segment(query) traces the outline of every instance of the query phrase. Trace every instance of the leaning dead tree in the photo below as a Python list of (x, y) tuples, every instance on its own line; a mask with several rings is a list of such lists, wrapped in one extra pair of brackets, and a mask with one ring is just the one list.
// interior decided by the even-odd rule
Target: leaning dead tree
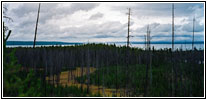
[[(37, 32), (38, 23), (40, 10), (40, 2), (39, 5), (38, 10), (36, 23), (35, 32), (34, 41), (33, 48), (36, 48), (35, 47), (35, 45)], [(36, 60), (37, 56), (35, 54), (36, 50), (34, 49), (32, 54), (33, 58), (33, 67), (36, 74), (36, 70), (37, 62), (36, 64), (37, 61)], [(44, 67), (44, 69), (45, 69), (45, 68)], [(45, 72), (46, 74), (46, 71)], [(44, 79), (44, 81), (45, 81), (45, 80)]]
[(5, 34), (7, 31), (5, 24), (4, 26), (4, 21), (3, 24), (3, 38), (4, 36), (3, 41), (4, 39), (3, 43), (4, 41), (4, 46), (6, 46), (6, 42), (8, 39), (12, 31), (10, 29), (8, 32), (6, 37), (5, 38)]
[(34, 41), (33, 48), (35, 48), (36, 39), (37, 31), (38, 23), (40, 10), (40, 5), (42, 4), (39, 3), (38, 11), (36, 23), (35, 32)]

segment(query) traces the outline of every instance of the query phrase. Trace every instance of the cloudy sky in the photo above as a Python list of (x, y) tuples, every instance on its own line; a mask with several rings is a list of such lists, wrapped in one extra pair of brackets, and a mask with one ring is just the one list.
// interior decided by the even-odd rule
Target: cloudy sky
[[(130, 35), (135, 36), (130, 39), (130, 41), (144, 41), (144, 35), (146, 35), (146, 27), (149, 23), (150, 26), (152, 41), (171, 41), (172, 27), (171, 29), (172, 17), (172, 4), (168, 3), (115, 3), (109, 2), (111, 3), (41, 3), (40, 17), (38, 26), (37, 41), (52, 41), (75, 42), (107, 42), (126, 41), (127, 31), (127, 22), (128, 18), (127, 14), (128, 10), (127, 8), (131, 8), (132, 12), (131, 19), (131, 30)], [(38, 3), (3, 3), (8, 9), (6, 16), (12, 17), (13, 22), (3, 19), (12, 31), (12, 33), (9, 39), (11, 41), (33, 41), (34, 35), (35, 25), (37, 17)], [(195, 25), (195, 41), (204, 41), (204, 3), (175, 3), (175, 41), (191, 41), (192, 37), (193, 17), (195, 16), (196, 20)]]

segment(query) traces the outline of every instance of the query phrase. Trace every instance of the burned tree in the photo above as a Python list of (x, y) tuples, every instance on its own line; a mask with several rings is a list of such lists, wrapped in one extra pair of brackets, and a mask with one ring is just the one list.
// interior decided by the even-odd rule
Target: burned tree
[(193, 32), (192, 45), (192, 50), (194, 50), (194, 34), (195, 22), (195, 16), (193, 19)]
[[(149, 24), (147, 27), (147, 35), (146, 39), (147, 41), (146, 42), (147, 46), (146, 51), (147, 49), (147, 58), (146, 62), (147, 60), (146, 64), (147, 62), (146, 67), (146, 74), (145, 79), (144, 92), (144, 96), (147, 96), (148, 95), (149, 87), (149, 74), (148, 76), (149, 70), (149, 66), (150, 68), (150, 72), (151, 70), (151, 66), (150, 62), (151, 64), (151, 59), (150, 46), (150, 33)], [(151, 79), (150, 80), (151, 82)]]
[(41, 4), (39, 3), (38, 11), (36, 23), (35, 32), (34, 41), (33, 48), (35, 48), (36, 39), (37, 31), (38, 23), (39, 19), (40, 7)]
[(89, 91), (90, 85), (89, 87), (90, 83), (90, 67), (91, 65), (90, 60), (91, 62), (90, 58), (90, 54), (89, 47), (87, 47), (87, 55), (86, 53), (87, 59), (87, 93), (89, 93)]
[(131, 8), (128, 8), (129, 12), (127, 13), (128, 15), (128, 28), (127, 41), (126, 54), (125, 53), (126, 57), (126, 62), (125, 75), (126, 76), (125, 83), (125, 97), (127, 95), (129, 91), (128, 90), (128, 86), (127, 85), (129, 81), (128, 82), (129, 78), (128, 76), (129, 62), (129, 56), (128, 58), (129, 54), (129, 43), (130, 33), (129, 35), (130, 31), (130, 20), (131, 12)]

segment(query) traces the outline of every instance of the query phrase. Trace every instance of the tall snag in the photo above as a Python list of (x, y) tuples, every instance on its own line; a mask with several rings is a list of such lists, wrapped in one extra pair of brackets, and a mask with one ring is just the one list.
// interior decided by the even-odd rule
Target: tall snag
[(128, 82), (129, 78), (128, 76), (129, 62), (129, 42), (130, 34), (129, 36), (130, 30), (130, 21), (131, 9), (129, 8), (128, 7), (129, 11), (127, 14), (128, 14), (128, 28), (127, 41), (126, 55), (126, 62), (125, 75), (126, 76), (125, 81), (125, 96), (127, 96), (128, 92), (129, 92), (127, 88), (129, 87), (127, 86), (129, 83), (128, 84), (129, 80)]
[[(144, 92), (144, 96), (147, 96), (148, 94), (148, 89), (149, 85), (148, 87), (149, 83), (148, 80), (149, 82), (149, 75), (148, 74), (149, 70), (149, 66), (151, 66), (150, 62), (151, 63), (150, 59), (151, 60), (150, 46), (150, 35), (149, 24), (147, 27), (147, 36), (146, 40), (147, 38), (146, 44), (147, 42), (147, 49), (146, 47), (147, 53), (147, 58), (146, 63), (147, 61), (146, 68), (146, 75), (145, 79)], [(151, 68), (150, 69), (151, 71)]]
[[(38, 11), (36, 24), (35, 31), (34, 41), (33, 48), (35, 48), (35, 44), (36, 40), (37, 29), (39, 17), (40, 7), (40, 2), (39, 4)], [(34, 70), (36, 73), (36, 67), (35, 56), (36, 58), (35, 53), (35, 49), (33, 49), (33, 54), (32, 52), (33, 56), (33, 64)]]
[(87, 48), (87, 55), (86, 53), (87, 57), (87, 93), (89, 93), (89, 89), (90, 87), (89, 88), (90, 82), (90, 57), (89, 46), (91, 45), (88, 45)]
[(33, 48), (35, 48), (36, 39), (37, 31), (38, 23), (40, 10), (40, 5), (42, 4), (39, 3), (38, 11), (36, 23), (35, 32), (34, 41)]
[(106, 52), (105, 48), (107, 47), (103, 47), (101, 54), (102, 54), (101, 66), (102, 72), (102, 94), (104, 98), (105, 96), (105, 92), (104, 87), (105, 87), (104, 83), (105, 79), (104, 80), (105, 76), (104, 78), (105, 73), (105, 69), (106, 63), (105, 65), (106, 58), (105, 60), (106, 57), (105, 52), (106, 54), (105, 50)]
[(118, 72), (119, 60), (118, 62), (119, 55), (117, 47), (116, 49), (116, 54), (115, 52), (116, 58), (116, 95), (117, 97), (118, 89)]
[(174, 4), (172, 4), (172, 44), (171, 57), (172, 66), (171, 73), (172, 80), (171, 87), (172, 88), (171, 92), (171, 96), (174, 96), (175, 92), (174, 94), (175, 90), (174, 85), (174, 54), (173, 56), (174, 48)]
[[(84, 50), (82, 48), (81, 53), (81, 77), (85, 76), (83, 74), (84, 72), (83, 67), (85, 66), (84, 63), (84, 58), (85, 58), (84, 54)], [(83, 86), (84, 82), (83, 78), (81, 78), (81, 90), (83, 90)]]
[(192, 50), (194, 50), (194, 33), (195, 21), (195, 16), (193, 19), (193, 32), (192, 45)]
[(96, 64), (96, 69), (98, 72), (98, 93), (100, 93), (100, 77), (99, 73), (100, 75), (99, 70), (99, 54), (98, 56), (99, 53), (97, 49), (95, 52), (95, 56), (96, 60), (95, 58), (96, 63), (95, 66)]

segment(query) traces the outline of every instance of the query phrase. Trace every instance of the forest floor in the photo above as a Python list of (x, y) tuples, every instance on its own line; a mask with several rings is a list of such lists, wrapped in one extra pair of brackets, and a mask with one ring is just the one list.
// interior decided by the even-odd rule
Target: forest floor
[[(81, 87), (81, 83), (78, 83), (75, 79), (75, 78), (80, 77), (81, 77), (81, 67), (77, 67), (75, 70), (65, 71), (61, 72), (60, 77), (59, 85), (60, 83), (63, 86), (76, 86), (80, 88)], [(113, 89), (100, 86), (99, 87), (95, 85), (91, 85), (90, 84), (89, 89), (92, 94), (96, 94), (99, 93), (103, 96), (106, 97), (110, 97), (117, 96), (119, 97), (124, 95), (124, 90), (122, 89), (117, 89), (117, 95), (116, 93), (116, 89)], [(87, 67), (84, 67), (83, 70), (83, 75), (86, 75), (87, 73)], [(94, 71), (97, 70), (93, 67), (90, 67), (90, 73), (96, 72)], [(82, 84), (83, 89), (87, 89), (87, 84)], [(46, 80), (52, 80), (53, 77), (47, 77)], [(56, 80), (56, 75), (55, 78)]]

